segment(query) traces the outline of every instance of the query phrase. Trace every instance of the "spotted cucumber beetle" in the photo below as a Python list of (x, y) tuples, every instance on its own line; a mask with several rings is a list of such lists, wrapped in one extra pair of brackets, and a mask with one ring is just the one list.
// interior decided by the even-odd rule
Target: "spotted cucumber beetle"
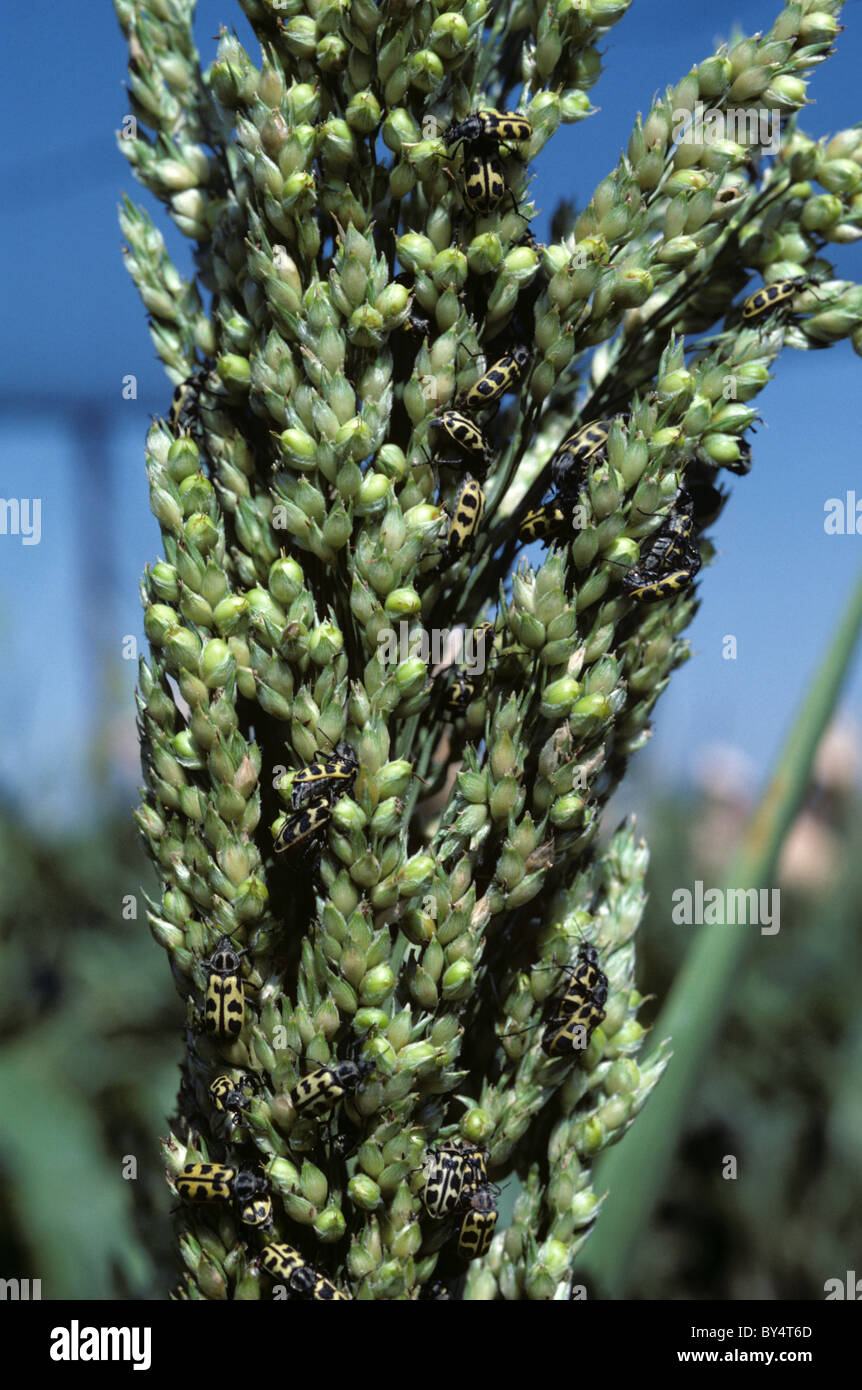
[(456, 667), (454, 673), (448, 682), (445, 703), (445, 708), (453, 714), (460, 716), (464, 714), (468, 706), (477, 697), (479, 681), (475, 676), (464, 673)]
[(228, 1074), (217, 1076), (210, 1085), (209, 1092), (213, 1100), (215, 1109), (220, 1112), (245, 1108), (248, 1100), (242, 1089), (245, 1078), (240, 1078), (237, 1082)]
[(623, 586), (627, 596), (638, 602), (656, 602), (671, 597), (689, 587), (701, 565), (699, 554), (696, 563), (691, 563), (657, 577), (652, 577), (635, 567), (628, 571), (623, 581)]
[(462, 1190), (462, 1201), (469, 1204), (474, 1193), (481, 1189), (489, 1191), (496, 1190), (488, 1179), (487, 1167), (488, 1155), (487, 1150), (478, 1147), (465, 1140), (451, 1140), (440, 1145), (439, 1152), (443, 1154), (455, 1154), (459, 1159), (464, 1171), (464, 1180)]
[(298, 809), (313, 799), (316, 803), (319, 798), (327, 798), (330, 802), (338, 796), (351, 794), (359, 766), (359, 760), (353, 748), (345, 742), (337, 744), (333, 754), (297, 772), (293, 780), (291, 796), (293, 810)]
[(218, 940), (211, 958), (201, 963), (207, 972), (207, 982), (205, 994), (204, 1021), (206, 1032), (215, 1038), (224, 1041), (234, 1041), (242, 1031), (245, 1015), (245, 999), (241, 971), (241, 957), (253, 950), (262, 933), (271, 929), (260, 928), (256, 933), (249, 946), (238, 950), (233, 947), (230, 934), (224, 934)]
[(298, 811), (288, 814), (274, 841), (274, 851), (281, 852), (291, 849), (303, 843), (310, 845), (325, 831), (331, 819), (332, 807), (328, 801), (322, 800), (317, 802), (313, 802)]
[(538, 540), (547, 541), (565, 534), (568, 529), (569, 521), (566, 510), (558, 500), (552, 500), (525, 515), (519, 527), (519, 537), (528, 544)]
[(464, 1179), (463, 1164), (455, 1154), (437, 1153), (428, 1156), (423, 1170), (422, 1200), (428, 1215), (435, 1219), (441, 1219), (455, 1211), (463, 1189)]
[(469, 1208), (463, 1217), (458, 1234), (457, 1249), (462, 1259), (469, 1261), (480, 1258), (487, 1254), (492, 1241), (498, 1217), (492, 1194), (488, 1188), (481, 1188), (471, 1195)]
[(349, 1300), (350, 1296), (336, 1287), (332, 1282), (316, 1272), (312, 1293), (313, 1301), (326, 1301)]
[(569, 968), (569, 982), (562, 996), (553, 1002), (553, 1015), (546, 1024), (542, 1040), (542, 1049), (547, 1055), (554, 1057), (584, 1050), (588, 1045), (594, 1031), (604, 1019), (609, 981), (600, 966), (596, 946), (585, 944), (579, 948), (575, 965)]
[(466, 160), (463, 173), (464, 183), (463, 193), (465, 205), (477, 216), (486, 216), (493, 212), (499, 205), (506, 193), (507, 187), (501, 162), (494, 153), (473, 154)]
[(229, 934), (219, 937), (213, 956), (202, 963), (208, 972), (205, 1000), (204, 1017), (206, 1030), (211, 1036), (232, 1041), (239, 1037), (244, 1023), (245, 1005), (240, 960), (247, 950), (235, 951)]
[[(563, 994), (552, 1001), (546, 1016), (541, 1046), (546, 1055), (554, 1057), (582, 1051), (586, 1048), (595, 1029), (604, 1020), (609, 981), (600, 966), (597, 948), (585, 942), (579, 948), (575, 962), (572, 966), (562, 967), (568, 972), (569, 981)], [(516, 1031), (506, 1036), (514, 1036), (516, 1032), (530, 1032), (535, 1024), (526, 1029)]]
[(280, 1242), (274, 1242), (263, 1248), (258, 1257), (262, 1266), (275, 1277), (281, 1277), (289, 1280), (290, 1276), (297, 1270), (308, 1267), (300, 1254), (288, 1244)]
[(441, 1219), (463, 1208), (465, 1196), (471, 1197), (476, 1190), (487, 1186), (486, 1154), (464, 1140), (444, 1143), (429, 1154), (423, 1166), (422, 1200), (428, 1214), (435, 1219)]
[(184, 1200), (195, 1202), (235, 1201), (240, 1211), (241, 1220), (248, 1225), (264, 1225), (271, 1219), (272, 1205), (267, 1192), (267, 1183), (263, 1175), (249, 1169), (241, 1170), (222, 1164), (198, 1162), (185, 1165), (175, 1181), (177, 1192)]
[(268, 1193), (242, 1204), (240, 1210), (240, 1218), (242, 1223), (249, 1226), (260, 1228), (266, 1228), (272, 1225), (273, 1206), (271, 1198)]
[(692, 558), (690, 553), (694, 545), (694, 499), (688, 489), (682, 487), (674, 503), (672, 510), (652, 539), (648, 553), (641, 562), (639, 567), (643, 572), (669, 571), (673, 566), (686, 564)]
[[(493, 460), (493, 452), (481, 429), (475, 422), (462, 412), (455, 410), (446, 410), (439, 416), (433, 418), (431, 424), (444, 430), (459, 447), (465, 455), (472, 456), (474, 462), (480, 460), (484, 474)], [(444, 464), (461, 464), (464, 460), (460, 457), (453, 459), (435, 459), (436, 462)]]
[(452, 510), (452, 514), (444, 545), (440, 551), (440, 558), (438, 568), (445, 568), (463, 553), (478, 533), (485, 507), (485, 494), (479, 482), (468, 475), (458, 494)]
[(526, 117), (512, 112), (504, 112), (491, 108), (484, 108), (468, 115), (464, 120), (451, 124), (442, 136), (447, 148), (453, 149), (460, 143), (484, 146), (506, 142), (520, 142), (530, 139), (533, 133), (532, 123)]
[(316, 1118), (329, 1112), (347, 1095), (354, 1092), (374, 1069), (374, 1062), (367, 1060), (347, 1060), (330, 1065), (319, 1065), (298, 1081), (290, 1093), (290, 1099), (297, 1114)]
[(264, 1247), (258, 1258), (262, 1266), (275, 1278), (283, 1281), (291, 1293), (301, 1298), (311, 1298), (315, 1283), (315, 1273), (294, 1248), (283, 1242), (274, 1242)]
[(291, 1292), (300, 1298), (324, 1301), (349, 1300), (350, 1296), (340, 1290), (326, 1278), (313, 1270), (293, 1247), (283, 1242), (276, 1242), (265, 1246), (258, 1257), (260, 1263), (274, 1278), (283, 1280)]
[(690, 493), (683, 488), (671, 514), (655, 536), (647, 554), (639, 564), (626, 571), (622, 581), (623, 591), (637, 602), (656, 602), (677, 593), (689, 586), (701, 567), (702, 561), (694, 536), (694, 502)]
[(248, 1108), (249, 1098), (245, 1091), (256, 1086), (256, 1079), (244, 1073), (236, 1081), (228, 1074), (219, 1075), (210, 1084), (209, 1091), (214, 1107), (217, 1112), (228, 1116), (232, 1130), (240, 1127), (240, 1112)]
[(183, 1199), (195, 1202), (206, 1202), (224, 1200), (230, 1200), (232, 1193), (232, 1185), (236, 1176), (236, 1170), (228, 1165), (203, 1162), (186, 1164), (175, 1181), (176, 1190)]
[(655, 602), (674, 595), (689, 586), (701, 567), (702, 562), (694, 532), (694, 516), (695, 506), (692, 494), (683, 487), (666, 520), (650, 540), (647, 552), (638, 564), (626, 570), (622, 582), (623, 591), (637, 602)]
[(585, 993), (594, 997), (598, 1003), (604, 1004), (608, 990), (608, 979), (600, 966), (598, 949), (590, 943), (584, 943), (579, 946), (575, 964), (568, 968), (570, 977), (569, 986), (557, 1005), (558, 1012), (566, 1012), (578, 1006)]
[(791, 301), (799, 291), (809, 286), (812, 282), (812, 276), (805, 275), (776, 281), (761, 287), (746, 298), (742, 305), (742, 318), (748, 322), (762, 317), (776, 309), (789, 306)]
[(604, 1010), (587, 1001), (564, 1018), (556, 1018), (549, 1021), (542, 1039), (542, 1049), (546, 1055), (553, 1058), (581, 1052), (587, 1047), (595, 1029), (602, 1022), (605, 1015)]
[(590, 422), (580, 427), (562, 441), (551, 461), (551, 471), (554, 487), (563, 498), (567, 499), (575, 496), (581, 485), (586, 464), (593, 460), (597, 461), (604, 455), (609, 434), (614, 421), (610, 418)]
[(497, 401), (508, 391), (516, 387), (530, 358), (530, 351), (526, 346), (517, 345), (492, 364), (467, 393), (465, 403), (470, 409), (480, 409)]
[(190, 433), (196, 435), (201, 433), (199, 414), (200, 399), (204, 382), (207, 376), (207, 369), (199, 369), (182, 382), (177, 385), (173, 394), (168, 423), (171, 430), (174, 434)]
[(493, 643), (496, 631), (495, 624), (491, 622), (484, 622), (474, 629), (473, 635), (475, 655), (472, 670), (465, 667), (456, 666), (439, 673), (438, 679), (444, 682), (446, 689), (445, 708), (456, 715), (463, 715), (467, 707), (477, 695), (480, 681), (485, 671), (477, 670), (481, 647), (482, 662), (486, 664), (486, 654), (485, 649), (488, 643)]

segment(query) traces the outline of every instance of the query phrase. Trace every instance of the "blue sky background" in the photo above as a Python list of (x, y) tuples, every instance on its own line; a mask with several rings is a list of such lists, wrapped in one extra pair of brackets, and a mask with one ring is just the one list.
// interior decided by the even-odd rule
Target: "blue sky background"
[[(142, 635), (137, 576), (160, 552), (159, 531), (148, 510), (142, 445), (150, 415), (167, 411), (172, 389), (153, 353), (142, 305), (122, 266), (116, 208), (122, 189), (147, 205), (183, 273), (192, 269), (188, 245), (133, 179), (113, 140), (128, 105), (124, 92), (125, 46), (109, 5), (14, 7), (3, 22), (8, 60), (0, 100), (7, 137), (0, 172), (5, 204), (0, 235), (7, 274), (1, 323), (4, 370), (0, 390), (0, 496), (42, 497), (42, 543), (27, 547), (15, 536), (0, 536), (0, 797), (47, 830), (80, 825), (104, 806), (106, 795), (132, 800), (137, 777), (132, 698), (136, 664), (120, 659), (125, 634)], [(733, 743), (763, 778), (862, 565), (862, 535), (826, 536), (822, 527), (825, 500), (862, 486), (859, 464), (861, 360), (844, 344), (822, 353), (784, 353), (775, 379), (757, 401), (764, 422), (755, 438), (755, 466), (748, 479), (730, 479), (733, 494), (713, 534), (720, 556), (701, 584), (702, 608), (689, 634), (696, 656), (674, 679), (658, 707), (654, 741), (641, 756), (639, 780), (688, 777), (707, 743)], [(601, 112), (579, 126), (563, 128), (534, 166), (540, 237), (560, 196), (574, 197), (581, 207), (625, 147), (636, 112), (646, 110), (655, 91), (675, 82), (737, 24), (748, 33), (768, 28), (779, 8), (778, 0), (728, 0), (699, 6), (677, 0), (637, 0), (604, 44), (606, 70), (591, 95)], [(862, 3), (849, 0), (836, 56), (814, 72), (804, 127), (818, 138), (862, 119)], [(249, 34), (234, 0), (207, 0), (198, 7), (197, 32), (203, 61), (211, 61), (220, 20), (235, 23), (242, 38)], [(835, 251), (837, 273), (860, 279), (862, 243)], [(857, 659), (844, 706), (862, 723), (862, 668)], [(128, 372), (138, 377), (138, 400), (122, 401), (121, 382)], [(738, 660), (721, 660), (722, 636), (737, 636)], [(93, 736), (102, 729), (94, 761)]]

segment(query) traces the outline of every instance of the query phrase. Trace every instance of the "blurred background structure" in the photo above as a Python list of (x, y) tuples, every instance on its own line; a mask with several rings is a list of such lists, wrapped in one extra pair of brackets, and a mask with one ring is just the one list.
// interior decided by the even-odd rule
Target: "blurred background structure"
[[(19, 5), (5, 23), (10, 61), (1, 97), (7, 130), (25, 131), (2, 156), (4, 260), (10, 271), (4, 300), (0, 438), (2, 499), (40, 499), (42, 534), (0, 533), (0, 940), (6, 989), (0, 1012), (0, 1277), (42, 1278), (43, 1298), (163, 1297), (171, 1283), (169, 1201), (155, 1146), (175, 1094), (183, 1012), (144, 920), (150, 873), (131, 820), (139, 771), (133, 694), (143, 637), (137, 577), (160, 553), (159, 531), (149, 511), (142, 446), (149, 419), (168, 410), (172, 389), (153, 353), (143, 310), (122, 265), (116, 207), (122, 189), (139, 196), (114, 140), (126, 111), (124, 43), (108, 6), (83, 6), (51, 29), (42, 11)], [(862, 968), (859, 774), (862, 665), (857, 661), (840, 719), (822, 749), (816, 786), (786, 845), (781, 871), (782, 931), (759, 941), (699, 1093), (657, 1219), (631, 1273), (630, 1295), (651, 1298), (821, 1298), (825, 1279), (843, 1276), (862, 1247), (857, 1175), (862, 1161), (862, 1023), (857, 1001)], [(825, 534), (823, 506), (857, 488), (859, 453), (849, 448), (861, 363), (843, 343), (825, 354), (786, 352), (766, 394), (750, 477), (728, 480), (733, 495), (713, 533), (718, 562), (701, 576), (702, 607), (691, 632), (694, 655), (658, 705), (653, 743), (636, 761), (614, 810), (636, 810), (652, 850), (650, 918), (641, 934), (643, 992), (662, 999), (695, 930), (670, 923), (671, 892), (698, 879), (716, 884), (860, 566), (862, 536)], [(730, 0), (698, 8), (679, 0), (637, 0), (607, 41), (592, 120), (562, 130), (533, 168), (541, 238), (560, 199), (584, 203), (626, 145), (635, 114), (739, 26), (747, 32), (768, 28), (781, 0)], [(862, 4), (849, 0), (836, 55), (814, 76), (805, 129), (824, 136), (861, 118)], [(257, 55), (235, 0), (201, 0), (196, 28), (203, 63), (212, 61), (219, 23), (231, 24)], [(183, 274), (192, 271), (188, 246), (160, 211), (150, 207)], [(828, 248), (839, 274), (859, 275), (858, 248)], [(716, 1145), (739, 1159), (739, 1180), (723, 1182), (715, 1162)], [(736, 659), (722, 657), (725, 636), (736, 637)]]

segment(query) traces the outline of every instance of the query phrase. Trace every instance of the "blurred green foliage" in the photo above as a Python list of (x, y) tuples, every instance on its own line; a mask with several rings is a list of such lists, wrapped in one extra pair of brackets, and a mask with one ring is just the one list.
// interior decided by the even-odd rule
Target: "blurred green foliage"
[[(858, 1006), (858, 981), (862, 975), (862, 939), (859, 904), (862, 893), (862, 859), (852, 851), (862, 837), (862, 810), (857, 800), (818, 791), (807, 809), (838, 850), (835, 865), (819, 884), (781, 888), (781, 928), (776, 935), (757, 935), (696, 1096), (664, 1187), (665, 1196), (631, 1266), (625, 1296), (646, 1299), (824, 1299), (824, 1283), (858, 1265), (862, 1239), (862, 1212), (858, 1200), (862, 1147), (862, 1021)], [(664, 794), (649, 812), (650, 849), (649, 896), (639, 955), (640, 984), (655, 1016), (697, 928), (671, 923), (672, 892), (701, 878), (707, 887), (722, 883), (722, 875), (699, 860), (695, 845), (709, 839), (702, 833), (708, 812), (702, 801)], [(738, 1167), (736, 1181), (721, 1176), (724, 1155), (735, 1155)], [(759, 931), (750, 925), (726, 930)]]
[(174, 1279), (169, 1214), (171, 1199), (161, 1168), (156, 1139), (172, 1106), (181, 1051), (182, 1007), (165, 975), (163, 959), (146, 929), (144, 896), (154, 879), (139, 847), (130, 812), (86, 837), (49, 843), (35, 839), (8, 815), (0, 819), (0, 934), (4, 988), (0, 1005), (0, 1170), (0, 1277), (41, 1279), (43, 1299), (161, 1298)]

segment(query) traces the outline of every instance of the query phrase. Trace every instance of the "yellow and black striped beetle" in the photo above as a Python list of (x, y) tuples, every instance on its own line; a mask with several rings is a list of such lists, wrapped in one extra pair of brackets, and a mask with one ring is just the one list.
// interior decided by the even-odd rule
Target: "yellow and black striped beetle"
[(238, 1170), (225, 1164), (205, 1162), (194, 1162), (184, 1166), (175, 1183), (178, 1193), (186, 1200), (203, 1202), (234, 1199), (242, 1205), (267, 1190), (267, 1183), (263, 1175), (251, 1169)]
[(319, 1065), (299, 1080), (290, 1092), (290, 1099), (297, 1114), (316, 1118), (331, 1111), (345, 1096), (355, 1091), (370, 1072), (374, 1070), (374, 1063), (367, 1060), (356, 1061), (346, 1060), (329, 1066)]
[[(555, 1057), (582, 1051), (587, 1047), (593, 1032), (604, 1019), (609, 981), (600, 966), (597, 948), (590, 944), (583, 944), (579, 948), (574, 965), (562, 968), (568, 972), (569, 981), (564, 993), (552, 1001), (546, 1013), (541, 1047), (547, 1056)], [(525, 1029), (517, 1030), (507, 1036), (531, 1031), (535, 1024)], [(537, 967), (544, 970), (555, 967)]]
[(530, 350), (525, 345), (517, 345), (492, 364), (467, 393), (464, 403), (471, 409), (480, 409), (497, 401), (508, 391), (514, 389), (518, 383), (530, 358)]
[(240, 1218), (242, 1223), (249, 1226), (263, 1229), (272, 1226), (273, 1205), (270, 1194), (266, 1193), (260, 1196), (254, 1197), (240, 1206)]
[(316, 1276), (313, 1270), (293, 1247), (283, 1242), (274, 1242), (265, 1246), (258, 1257), (260, 1263), (273, 1278), (283, 1281), (291, 1293), (301, 1298), (312, 1296)]
[(168, 421), (169, 427), (174, 434), (198, 434), (200, 430), (199, 408), (202, 388), (208, 372), (204, 369), (199, 369), (182, 382), (178, 384), (174, 391)]
[(503, 112), (490, 108), (484, 108), (451, 125), (443, 134), (443, 142), (453, 154), (459, 145), (466, 145), (467, 151), (463, 166), (464, 202), (477, 217), (492, 213), (508, 191), (517, 212), (517, 201), (506, 185), (504, 170), (499, 156), (504, 144), (529, 139), (533, 132), (532, 124), (527, 118), (512, 112)]
[(175, 1181), (177, 1192), (185, 1200), (196, 1202), (206, 1202), (230, 1200), (237, 1169), (219, 1163), (197, 1162), (185, 1165)]
[(268, 1190), (267, 1180), (262, 1174), (250, 1169), (244, 1169), (237, 1172), (232, 1184), (232, 1195), (240, 1213), (240, 1219), (244, 1224), (257, 1227), (263, 1227), (271, 1223), (272, 1215), (272, 1203)]
[(479, 531), (485, 505), (485, 494), (479, 482), (468, 475), (455, 502), (444, 546), (442, 550), (438, 568), (442, 568), (449, 564), (463, 552)]
[(605, 1017), (605, 1010), (586, 999), (578, 1008), (564, 1017), (557, 1017), (548, 1022), (542, 1040), (542, 1049), (547, 1056), (554, 1058), (583, 1052), (589, 1044), (593, 1033)]
[(288, 814), (278, 833), (274, 842), (274, 851), (281, 852), (292, 849), (305, 842), (309, 846), (325, 831), (331, 819), (332, 807), (327, 799), (313, 802), (299, 810)]
[(590, 944), (583, 944), (579, 948), (575, 964), (564, 968), (569, 973), (569, 981), (565, 991), (554, 1004), (554, 1013), (558, 1019), (566, 1017), (580, 1009), (585, 999), (590, 999), (599, 1009), (606, 1002), (608, 990), (608, 980), (599, 963), (598, 949)]
[(249, 1100), (246, 1090), (252, 1088), (256, 1085), (255, 1079), (244, 1073), (235, 1081), (229, 1074), (218, 1075), (209, 1086), (209, 1093), (216, 1111), (229, 1117), (231, 1129), (240, 1127), (240, 1112), (248, 1108)]
[(683, 591), (690, 586), (701, 564), (699, 554), (696, 564), (688, 564), (670, 572), (653, 576), (635, 567), (628, 571), (623, 581), (623, 586), (627, 596), (638, 602), (656, 602), (673, 596)]
[(498, 1214), (490, 1188), (481, 1188), (471, 1195), (469, 1208), (464, 1215), (459, 1229), (457, 1245), (458, 1252), (462, 1259), (469, 1261), (480, 1258), (487, 1254), (490, 1248), (498, 1218)]
[(463, 191), (464, 200), (468, 208), (477, 216), (487, 216), (497, 208), (507, 192), (507, 187), (501, 161), (494, 153), (479, 153), (471, 155), (465, 162), (463, 173), (464, 186)]
[(584, 467), (592, 460), (597, 461), (603, 456), (614, 419), (610, 418), (592, 421), (580, 427), (564, 439), (556, 451), (551, 462), (551, 473), (554, 486), (559, 494), (567, 499), (574, 496), (582, 484)]
[(243, 1224), (261, 1226), (268, 1224), (272, 1215), (272, 1204), (267, 1191), (267, 1183), (263, 1175), (249, 1169), (237, 1170), (227, 1165), (204, 1162), (186, 1164), (175, 1181), (177, 1192), (184, 1200), (195, 1202), (235, 1201)]
[(694, 535), (693, 513), (695, 504), (690, 493), (684, 488), (680, 493), (670, 516), (656, 534), (648, 552), (639, 564), (626, 571), (622, 581), (623, 591), (637, 602), (656, 602), (680, 592), (689, 586), (700, 569), (702, 561)]
[[(485, 472), (493, 460), (493, 451), (479, 426), (469, 417), (462, 412), (451, 409), (432, 419), (431, 424), (444, 430), (465, 454), (481, 460)], [(453, 459), (435, 459), (436, 462), (446, 464), (458, 464), (462, 462), (461, 457)]]
[(287, 1243), (279, 1242), (273, 1242), (263, 1248), (258, 1257), (260, 1264), (271, 1274), (275, 1277), (280, 1277), (288, 1280), (293, 1273), (300, 1269), (308, 1267), (299, 1252)]
[(471, 702), (476, 698), (478, 691), (478, 680), (475, 675), (469, 675), (459, 668), (455, 668), (454, 674), (448, 680), (445, 703), (445, 708), (451, 713), (458, 716), (463, 715)]
[(600, 967), (598, 952), (595, 946), (586, 943), (579, 948), (575, 965), (569, 968), (569, 982), (565, 991), (554, 1003), (552, 1016), (546, 1024), (542, 1040), (542, 1048), (546, 1055), (553, 1057), (584, 1050), (588, 1045), (594, 1031), (604, 1019), (608, 990), (608, 978)]
[(776, 281), (761, 287), (746, 298), (742, 306), (742, 316), (745, 321), (751, 321), (762, 317), (776, 309), (788, 306), (797, 293), (811, 284), (812, 280), (809, 274)]
[(321, 798), (327, 798), (331, 801), (342, 795), (350, 795), (359, 767), (359, 761), (353, 747), (341, 741), (332, 754), (296, 773), (292, 784), (291, 797), (293, 809), (298, 809), (307, 802)]
[(314, 1283), (312, 1291), (312, 1300), (317, 1301), (329, 1301), (350, 1300), (350, 1296), (342, 1291), (323, 1275), (315, 1273)]
[(209, 1092), (217, 1111), (238, 1110), (246, 1107), (248, 1099), (242, 1089), (243, 1080), (236, 1081), (228, 1074), (217, 1076), (210, 1085)]
[(565, 534), (568, 529), (569, 519), (566, 510), (558, 500), (553, 500), (526, 514), (520, 524), (519, 531), (519, 538), (528, 544), (537, 541), (549, 541)]
[(643, 571), (650, 572), (660, 571), (667, 572), (677, 565), (686, 565), (692, 558), (691, 552), (695, 548), (694, 535), (694, 499), (688, 489), (682, 487), (667, 518), (651, 539), (650, 549), (638, 567)]
[(246, 950), (235, 951), (229, 934), (219, 937), (213, 956), (202, 963), (208, 972), (205, 998), (204, 1019), (206, 1032), (217, 1039), (233, 1041), (239, 1037), (244, 1023), (245, 1005), (240, 961)]
[(517, 113), (489, 108), (483, 108), (450, 125), (443, 135), (443, 140), (447, 147), (453, 149), (462, 143), (481, 146), (524, 141), (532, 138), (533, 128), (528, 118)]
[(495, 623), (486, 621), (476, 627), (473, 631), (474, 652), (473, 669), (457, 666), (451, 667), (439, 674), (438, 679), (445, 683), (446, 688), (445, 709), (457, 715), (463, 715), (471, 701), (476, 698), (484, 670), (477, 669), (481, 651), (483, 667), (487, 664), (485, 649), (488, 643), (493, 644), (496, 632)]
[(283, 1242), (275, 1242), (264, 1247), (257, 1259), (273, 1278), (283, 1280), (290, 1292), (301, 1298), (323, 1301), (350, 1300), (350, 1295), (343, 1292), (322, 1275), (313, 1270), (294, 1248)]
[(466, 1199), (471, 1200), (475, 1191), (488, 1186), (486, 1153), (464, 1140), (452, 1140), (444, 1143), (429, 1153), (423, 1166), (422, 1200), (428, 1214), (435, 1219), (441, 1219), (463, 1208)]

